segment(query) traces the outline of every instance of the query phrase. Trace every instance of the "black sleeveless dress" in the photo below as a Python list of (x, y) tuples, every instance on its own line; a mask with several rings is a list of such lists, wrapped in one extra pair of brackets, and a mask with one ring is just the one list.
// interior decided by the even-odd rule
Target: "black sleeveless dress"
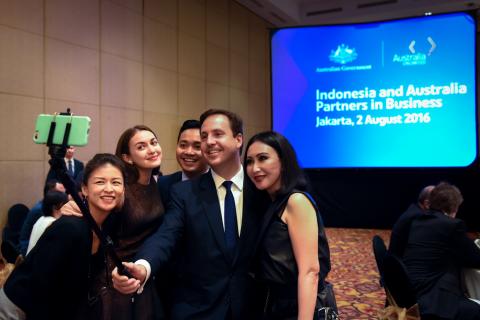
[[(259, 262), (257, 274), (260, 280), (264, 282), (268, 288), (268, 296), (265, 308), (266, 319), (297, 319), (298, 311), (297, 284), (298, 270), (290, 238), (288, 232), (288, 226), (281, 219), (289, 198), (291, 194), (300, 192), (295, 190), (293, 192), (275, 200), (271, 205), (265, 217), (262, 229), (263, 234), (260, 242), (258, 254), (258, 262)], [(330, 270), (330, 254), (322, 220), (314, 201), (308, 193), (301, 192), (307, 196), (312, 203), (316, 211), (319, 234), (318, 239), (318, 250), (320, 269), (318, 288), (319, 293), (324, 287), (324, 280)]]

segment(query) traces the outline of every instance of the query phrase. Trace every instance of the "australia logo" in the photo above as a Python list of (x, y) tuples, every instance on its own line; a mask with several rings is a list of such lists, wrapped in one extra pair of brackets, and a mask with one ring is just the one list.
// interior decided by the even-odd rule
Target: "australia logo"
[(342, 44), (338, 46), (336, 50), (332, 50), (329, 56), (330, 61), (337, 63), (342, 64), (342, 65), (353, 61), (357, 58), (358, 54), (354, 48), (352, 49), (345, 45), (346, 44)]

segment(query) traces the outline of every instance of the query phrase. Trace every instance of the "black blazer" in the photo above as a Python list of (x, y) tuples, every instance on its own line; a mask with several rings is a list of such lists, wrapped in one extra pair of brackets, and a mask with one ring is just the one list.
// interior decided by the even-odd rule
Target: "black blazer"
[[(460, 272), (462, 267), (480, 268), (480, 249), (467, 237), (465, 223), (458, 219), (453, 219), (439, 212), (429, 212), (414, 219), (411, 225), (408, 242), (403, 259), (417, 294), (421, 314), (428, 314), (447, 319), (456, 319), (463, 306), (467, 299), (464, 295), (461, 287)], [(480, 306), (477, 306), (477, 313), (469, 312), (469, 316), (462, 316), (461, 320), (474, 319), (480, 319)]]
[(261, 219), (267, 203), (258, 199), (259, 193), (255, 193), (249, 180), (245, 179), (243, 194), (243, 215), (240, 239), (235, 253), (232, 257), (226, 249), (220, 208), (213, 178), (210, 171), (196, 179), (175, 184), (172, 189), (171, 200), (162, 225), (143, 245), (136, 257), (146, 259), (151, 265), (153, 273), (165, 266), (171, 257), (173, 250), (177, 247), (177, 264), (173, 292), (172, 319), (226, 319), (229, 312), (232, 319), (255, 319), (257, 310), (253, 305), (260, 300), (255, 297), (254, 283), (248, 272)]
[(170, 195), (171, 187), (175, 184), (181, 181), (182, 181), (182, 171), (178, 171), (170, 175), (160, 176), (157, 182), (157, 184), (161, 197), (163, 203), (165, 207), (167, 207), (170, 200)]
[[(84, 163), (74, 158), (74, 170), (73, 179), (76, 181), (78, 181), (79, 175), (84, 169)], [(55, 171), (50, 168), (47, 174), (46, 182), (47, 181), (52, 179), (59, 180)]]
[(413, 220), (424, 212), (416, 203), (412, 203), (408, 208), (398, 219), (394, 225), (392, 229), (389, 245), (388, 251), (393, 254), (402, 259), (407, 243), (411, 224)]
[(7, 280), (4, 287), (5, 294), (12, 302), (26, 313), (28, 319), (73, 319), (78, 309), (87, 302), (88, 293), (89, 265), (91, 256), (92, 232), (86, 221), (82, 218), (63, 216), (53, 223), (43, 234), (36, 245), (26, 257), (24, 262), (17, 266)]

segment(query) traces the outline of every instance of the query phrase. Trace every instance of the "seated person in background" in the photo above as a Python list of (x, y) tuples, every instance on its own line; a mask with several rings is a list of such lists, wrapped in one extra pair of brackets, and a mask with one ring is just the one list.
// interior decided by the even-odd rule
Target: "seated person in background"
[(1, 249), (3, 257), (10, 263), (15, 263), (17, 258), (19, 255), (18, 249), (19, 243), (19, 235), (23, 224), (29, 211), (29, 209), (24, 204), (18, 203), (9, 208), (7, 215), (7, 219), (6, 224), (2, 232), (2, 244)]
[(430, 194), (434, 187), (433, 185), (429, 185), (422, 189), (419, 195), (416, 203), (412, 203), (406, 211), (399, 217), (397, 221), (394, 225), (392, 229), (388, 251), (400, 258), (403, 256), (408, 237), (410, 230), (411, 223), (414, 218), (426, 212), (429, 208), (430, 203), (429, 198)]
[(36, 244), (38, 240), (47, 228), (57, 219), (61, 216), (60, 208), (68, 201), (68, 197), (66, 193), (57, 191), (49, 191), (43, 200), (42, 207), (43, 216), (38, 219), (34, 225), (31, 233), (30, 240), (28, 245), (27, 254), (29, 253)]
[(466, 298), (461, 287), (460, 270), (465, 267), (474, 268), (480, 268), (480, 249), (467, 236), (464, 222), (455, 218), (458, 209), (463, 200), (462, 196), (458, 188), (450, 184), (442, 182), (431, 191), (430, 198), (430, 210), (428, 214), (420, 215), (412, 221), (407, 244), (403, 258), (416, 293), (422, 320), (429, 319), (457, 319), (461, 320), (480, 319), (480, 305)]
[(201, 152), (200, 123), (198, 120), (186, 120), (180, 129), (178, 134), (176, 150), (176, 159), (182, 170), (171, 174), (159, 177), (158, 182), (158, 187), (163, 201), (166, 207), (170, 199), (170, 190), (172, 185), (178, 182), (194, 178), (200, 176), (208, 170), (208, 166)]
[[(20, 253), (24, 256), (26, 255), (32, 229), (37, 220), (43, 215), (42, 210), (42, 205), (43, 199), (35, 204), (29, 212), (23, 224), (22, 228), (20, 232), (19, 245), (19, 249)], [(55, 179), (51, 179), (46, 182), (44, 187), (43, 194), (44, 198), (48, 192), (53, 190), (65, 193), (66, 192), (65, 188), (62, 183)]]

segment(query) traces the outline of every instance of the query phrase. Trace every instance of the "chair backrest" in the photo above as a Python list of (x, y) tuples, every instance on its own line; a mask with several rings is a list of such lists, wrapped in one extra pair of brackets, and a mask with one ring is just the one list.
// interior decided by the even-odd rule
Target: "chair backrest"
[(26, 205), (19, 203), (18, 203), (9, 208), (7, 216), (8, 216), (7, 224), (12, 230), (17, 231), (19, 232), (22, 227), (26, 217), (29, 211), (29, 209)]
[(380, 276), (380, 285), (384, 287), (383, 278), (383, 261), (387, 251), (386, 245), (381, 237), (377, 235), (376, 235), (372, 238), (372, 242), (373, 250), (377, 266)]
[(401, 260), (393, 254), (387, 253), (383, 260), (383, 264), (384, 282), (386, 290), (388, 291), (394, 300), (396, 305), (403, 308), (407, 308), (407, 309), (416, 304), (416, 296), (405, 266)]
[(16, 261), (19, 255), (19, 251), (13, 243), (9, 241), (2, 241), (0, 248), (2, 255), (3, 258), (9, 263), (14, 264)]

